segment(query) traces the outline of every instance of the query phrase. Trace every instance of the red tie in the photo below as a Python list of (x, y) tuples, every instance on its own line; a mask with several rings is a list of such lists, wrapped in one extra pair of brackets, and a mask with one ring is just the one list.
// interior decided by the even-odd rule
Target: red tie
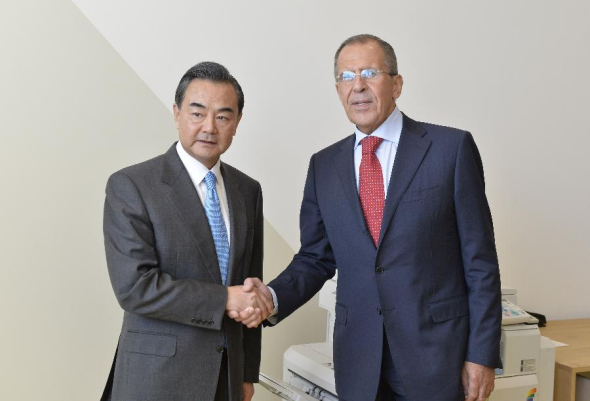
[(359, 181), (359, 192), (361, 204), (366, 222), (376, 247), (378, 244), (384, 207), (385, 199), (384, 184), (381, 166), (375, 152), (383, 140), (383, 138), (368, 136), (361, 141), (362, 147), (362, 157), (360, 166)]

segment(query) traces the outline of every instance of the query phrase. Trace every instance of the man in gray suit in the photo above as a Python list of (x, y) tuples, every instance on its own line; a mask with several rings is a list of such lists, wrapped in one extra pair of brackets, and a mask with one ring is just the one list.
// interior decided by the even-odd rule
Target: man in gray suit
[(270, 313), (272, 306), (255, 292), (244, 292), (241, 285), (247, 277), (262, 278), (263, 240), (262, 192), (259, 183), (236, 169), (220, 161), (220, 157), (230, 146), (242, 114), (244, 98), (240, 85), (224, 66), (210, 62), (202, 62), (189, 69), (182, 78), (176, 91), (174, 117), (180, 140), (163, 155), (116, 172), (108, 180), (104, 213), (104, 237), (109, 275), (117, 299), (125, 312), (118, 348), (102, 400), (123, 401), (238, 401), (252, 399), (259, 373), (261, 332), (256, 323), (248, 328), (226, 317), (226, 312), (250, 310), (259, 316), (258, 323)]

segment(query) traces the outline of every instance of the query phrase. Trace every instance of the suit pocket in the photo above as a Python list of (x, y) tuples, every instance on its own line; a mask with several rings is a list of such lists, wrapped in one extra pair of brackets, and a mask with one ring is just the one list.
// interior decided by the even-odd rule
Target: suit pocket
[(128, 331), (125, 337), (124, 344), (124, 350), (131, 353), (135, 353), (159, 356), (167, 357), (171, 357), (176, 354), (177, 344), (177, 337), (172, 335), (155, 333), (132, 331)]
[(400, 203), (406, 203), (415, 202), (419, 201), (433, 198), (440, 197), (442, 193), (442, 187), (441, 185), (433, 187), (416, 190), (413, 190), (406, 192), (402, 199)]
[(346, 325), (347, 323), (347, 318), (348, 312), (347, 307), (339, 303), (336, 303), (335, 308), (335, 312), (336, 316), (335, 321), (335, 325)]
[(467, 315), (469, 311), (466, 295), (462, 295), (444, 300), (430, 303), (429, 305), (431, 314), (434, 322), (441, 322), (456, 318)]

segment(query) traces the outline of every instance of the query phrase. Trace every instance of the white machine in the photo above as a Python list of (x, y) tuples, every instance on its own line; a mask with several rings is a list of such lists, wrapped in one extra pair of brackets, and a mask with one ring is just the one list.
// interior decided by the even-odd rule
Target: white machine
[[(488, 401), (552, 401), (555, 358), (555, 346), (550, 339), (541, 336), (535, 319), (517, 306), (517, 293), (514, 289), (502, 288), (503, 310), (501, 347), (501, 357), (504, 369), (496, 369), (495, 389)], [(296, 391), (301, 391), (312, 400), (337, 401), (337, 396), (334, 381), (332, 342), (335, 312), (337, 276), (324, 285), (320, 293), (319, 305), (328, 311), (327, 328), (327, 342), (321, 343), (296, 345), (289, 348), (284, 354), (283, 371), (283, 384)], [(285, 399), (308, 400), (304, 398), (281, 397)]]
[(262, 373), (260, 373), (259, 378), (259, 384), (265, 388), (269, 391), (277, 396), (281, 399), (292, 401), (314, 401), (317, 399), (310, 396), (303, 391), (283, 382), (277, 381), (273, 379)]

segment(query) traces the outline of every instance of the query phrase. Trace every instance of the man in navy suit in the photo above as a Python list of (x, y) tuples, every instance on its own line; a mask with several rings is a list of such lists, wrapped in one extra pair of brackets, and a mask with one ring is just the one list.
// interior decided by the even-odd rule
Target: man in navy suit
[[(388, 43), (371, 35), (359, 35), (347, 39), (336, 52), (334, 64), (337, 91), (348, 117), (356, 126), (355, 133), (313, 155), (310, 162), (300, 214), (301, 248), (285, 271), (267, 285), (274, 291), (275, 314), (268, 321), (278, 323), (311, 298), (338, 269), (338, 283), (334, 337), (334, 357), (336, 388), (340, 401), (363, 401), (376, 399), (379, 389), (386, 390), (378, 396), (384, 399), (419, 401), (485, 400), (494, 388), (494, 367), (500, 366), (499, 353), (501, 314), (501, 289), (492, 221), (484, 189), (484, 176), (480, 156), (471, 134), (465, 131), (415, 121), (401, 113), (395, 102), (402, 92), (403, 78), (398, 73), (395, 53)], [(234, 313), (233, 317), (247, 324), (257, 324), (257, 317)], [(247, 279), (246, 288), (257, 287), (272, 295), (258, 279)]]

